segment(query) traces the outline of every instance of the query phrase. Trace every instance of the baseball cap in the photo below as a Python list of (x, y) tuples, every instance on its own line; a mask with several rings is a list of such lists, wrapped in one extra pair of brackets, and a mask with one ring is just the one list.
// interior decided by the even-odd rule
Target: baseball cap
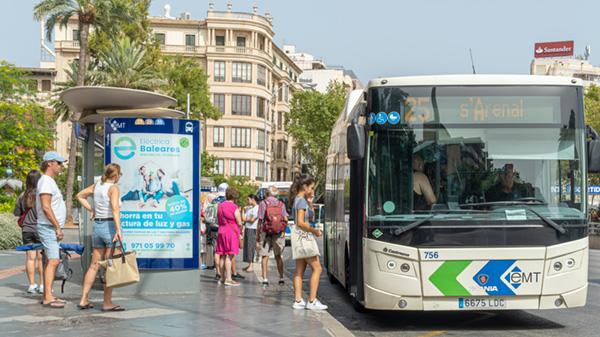
[(46, 152), (43, 157), (43, 161), (50, 161), (55, 160), (59, 162), (65, 162), (68, 160), (61, 156), (55, 151), (48, 151), (50, 152)]
[(226, 191), (229, 186), (226, 182), (222, 183), (218, 186), (218, 196), (225, 196)]

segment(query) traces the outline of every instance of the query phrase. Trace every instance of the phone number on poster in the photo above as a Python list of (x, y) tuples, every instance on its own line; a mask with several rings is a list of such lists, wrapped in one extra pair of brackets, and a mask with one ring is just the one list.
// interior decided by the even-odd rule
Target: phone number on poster
[(164, 248), (170, 249), (168, 248), (174, 249), (176, 244), (172, 243), (131, 243), (131, 249), (139, 249), (143, 248), (150, 249), (166, 249)]

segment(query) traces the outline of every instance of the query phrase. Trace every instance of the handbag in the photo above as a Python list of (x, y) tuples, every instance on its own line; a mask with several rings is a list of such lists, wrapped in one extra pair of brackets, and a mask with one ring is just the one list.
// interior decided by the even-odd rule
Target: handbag
[(18, 221), (18, 225), (21, 227), (23, 227), (24, 221), (27, 214), (31, 208), (29, 208), (31, 207), (27, 208), (25, 212), (20, 216), (19, 215)]
[[(105, 270), (105, 283), (108, 288), (117, 288), (127, 286), (136, 283), (140, 280), (135, 251), (129, 252), (122, 251), (122, 253), (114, 256), (114, 252), (116, 247), (116, 242), (113, 243), (108, 259), (98, 262), (101, 267)], [(119, 240), (121, 247), (123, 247), (121, 240)]]
[[(244, 248), (244, 240), (241, 229), (240, 228), (239, 241), (239, 248), (242, 249)], [(232, 227), (231, 223), (228, 223), (230, 226), (234, 231), (237, 235), (237, 232), (233, 226)]]
[[(294, 260), (308, 258), (320, 255), (315, 235), (312, 233), (305, 231), (295, 224), (290, 227), (291, 237), (292, 253), (292, 257)], [(294, 205), (294, 209), (295, 211), (297, 202), (295, 200)]]

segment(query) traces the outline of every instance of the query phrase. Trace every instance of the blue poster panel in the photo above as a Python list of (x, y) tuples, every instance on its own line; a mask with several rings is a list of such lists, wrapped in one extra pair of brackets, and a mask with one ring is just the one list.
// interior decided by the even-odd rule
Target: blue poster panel
[(121, 194), (121, 221), (125, 250), (134, 250), (137, 254), (139, 268), (150, 269), (199, 269), (199, 246), (200, 190), (199, 122), (191, 120), (150, 118), (114, 118), (105, 120), (105, 162), (119, 164), (123, 175), (117, 185)]

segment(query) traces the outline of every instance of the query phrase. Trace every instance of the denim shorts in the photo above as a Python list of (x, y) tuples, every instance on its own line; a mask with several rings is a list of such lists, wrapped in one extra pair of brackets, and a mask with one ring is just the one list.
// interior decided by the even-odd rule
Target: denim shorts
[(60, 259), (59, 248), (59, 244), (55, 227), (52, 225), (41, 224), (37, 224), (38, 235), (43, 246), (45, 254), (48, 259)]
[[(92, 239), (92, 248), (103, 248), (112, 247), (113, 240), (116, 234), (116, 226), (114, 220), (110, 220), (106, 221), (95, 221), (93, 230)], [(118, 242), (115, 246), (119, 246)]]

